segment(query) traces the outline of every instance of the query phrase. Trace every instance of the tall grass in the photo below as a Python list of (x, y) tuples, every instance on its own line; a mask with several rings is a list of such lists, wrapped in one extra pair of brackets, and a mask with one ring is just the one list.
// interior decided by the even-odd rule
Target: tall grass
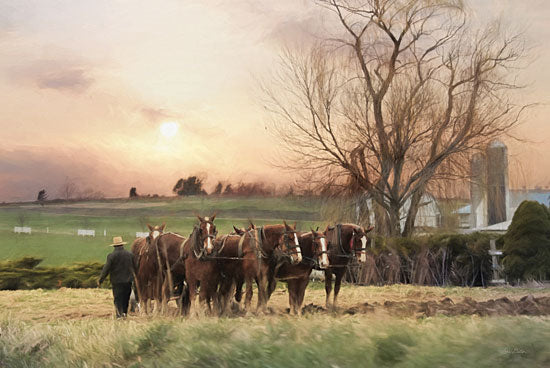
[(195, 320), (164, 319), (144, 322), (103, 320), (72, 322), (44, 325), (32, 325), (7, 319), (0, 322), (0, 366), (17, 367), (280, 367), (493, 367), (547, 367), (550, 363), (550, 320), (543, 318), (439, 318), (420, 320), (381, 320), (370, 317), (345, 317), (311, 316), (299, 319), (290, 318)]

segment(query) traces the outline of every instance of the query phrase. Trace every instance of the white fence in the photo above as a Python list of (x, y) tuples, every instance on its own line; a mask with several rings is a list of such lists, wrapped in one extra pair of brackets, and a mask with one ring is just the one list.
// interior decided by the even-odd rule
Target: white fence
[(140, 238), (141, 237), (146, 238), (148, 235), (149, 237), (149, 233), (147, 232), (136, 232), (136, 238)]
[(80, 236), (90, 236), (95, 237), (95, 230), (83, 229), (78, 229), (77, 231), (77, 235)]
[(26, 233), (31, 234), (31, 227), (14, 227), (14, 233)]

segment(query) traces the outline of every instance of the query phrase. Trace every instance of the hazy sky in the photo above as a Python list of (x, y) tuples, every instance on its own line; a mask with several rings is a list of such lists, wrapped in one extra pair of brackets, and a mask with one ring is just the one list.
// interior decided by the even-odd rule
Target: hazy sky
[[(89, 0), (42, 1), (0, 0), (0, 201), (35, 199), (38, 189), (45, 188), (54, 198), (65, 177), (71, 177), (81, 188), (94, 187), (111, 196), (127, 195), (130, 186), (137, 186), (139, 193), (167, 194), (178, 178), (197, 173), (206, 174), (212, 186), (217, 179), (285, 182), (290, 176), (269, 165), (276, 144), (266, 127), (267, 116), (263, 113), (258, 99), (255, 79), (273, 69), (281, 44), (311, 40), (332, 17), (307, 0), (165, 0), (161, 1)], [(550, 35), (550, 0), (476, 0), (472, 8), (481, 14), (502, 15), (509, 22), (524, 28), (538, 58), (525, 73), (525, 80), (531, 84), (525, 95), (544, 103), (550, 102), (550, 51), (547, 45)], [(526, 144), (511, 143), (511, 166), (520, 165), (530, 186), (550, 186), (549, 106), (540, 106), (530, 116), (516, 134), (533, 142)], [(160, 124), (171, 121), (179, 123), (179, 130), (170, 138), (161, 134)]]

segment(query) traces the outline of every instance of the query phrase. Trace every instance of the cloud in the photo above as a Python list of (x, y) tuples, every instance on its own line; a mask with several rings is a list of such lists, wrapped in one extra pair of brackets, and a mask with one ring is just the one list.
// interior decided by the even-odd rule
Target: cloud
[(80, 94), (88, 90), (95, 80), (92, 76), (93, 67), (87, 63), (83, 62), (73, 61), (60, 58), (61, 59), (46, 59), (36, 60), (30, 63), (18, 66), (12, 67), (10, 71), (11, 80), (17, 83), (24, 83), (32, 85), (41, 89), (49, 89), (76, 94)]
[(139, 110), (146, 120), (153, 123), (157, 123), (163, 120), (170, 119), (174, 118), (174, 115), (167, 110), (162, 108), (144, 107), (143, 107)]
[(274, 25), (270, 32), (266, 35), (265, 39), (269, 41), (273, 42), (277, 45), (304, 44), (310, 44), (323, 38), (318, 36), (322, 33), (323, 24), (319, 17), (309, 16), (301, 18), (289, 19), (282, 20)]
[(90, 87), (94, 80), (88, 76), (89, 71), (82, 68), (75, 68), (71, 69), (65, 69), (42, 74), (36, 76), (36, 83), (39, 88), (50, 89), (80, 93), (84, 91)]

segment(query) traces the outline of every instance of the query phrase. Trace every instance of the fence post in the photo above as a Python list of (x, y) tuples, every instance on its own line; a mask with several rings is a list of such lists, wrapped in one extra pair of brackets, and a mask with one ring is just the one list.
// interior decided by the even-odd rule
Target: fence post
[(505, 280), (501, 278), (500, 277), (501, 266), (499, 265), (498, 258), (498, 257), (503, 255), (502, 251), (496, 250), (496, 240), (491, 238), (490, 243), (490, 249), (488, 253), (491, 255), (492, 259), (492, 277), (491, 284), (504, 284)]
[(104, 237), (106, 237), (107, 233), (106, 234), (106, 229), (104, 229)]

